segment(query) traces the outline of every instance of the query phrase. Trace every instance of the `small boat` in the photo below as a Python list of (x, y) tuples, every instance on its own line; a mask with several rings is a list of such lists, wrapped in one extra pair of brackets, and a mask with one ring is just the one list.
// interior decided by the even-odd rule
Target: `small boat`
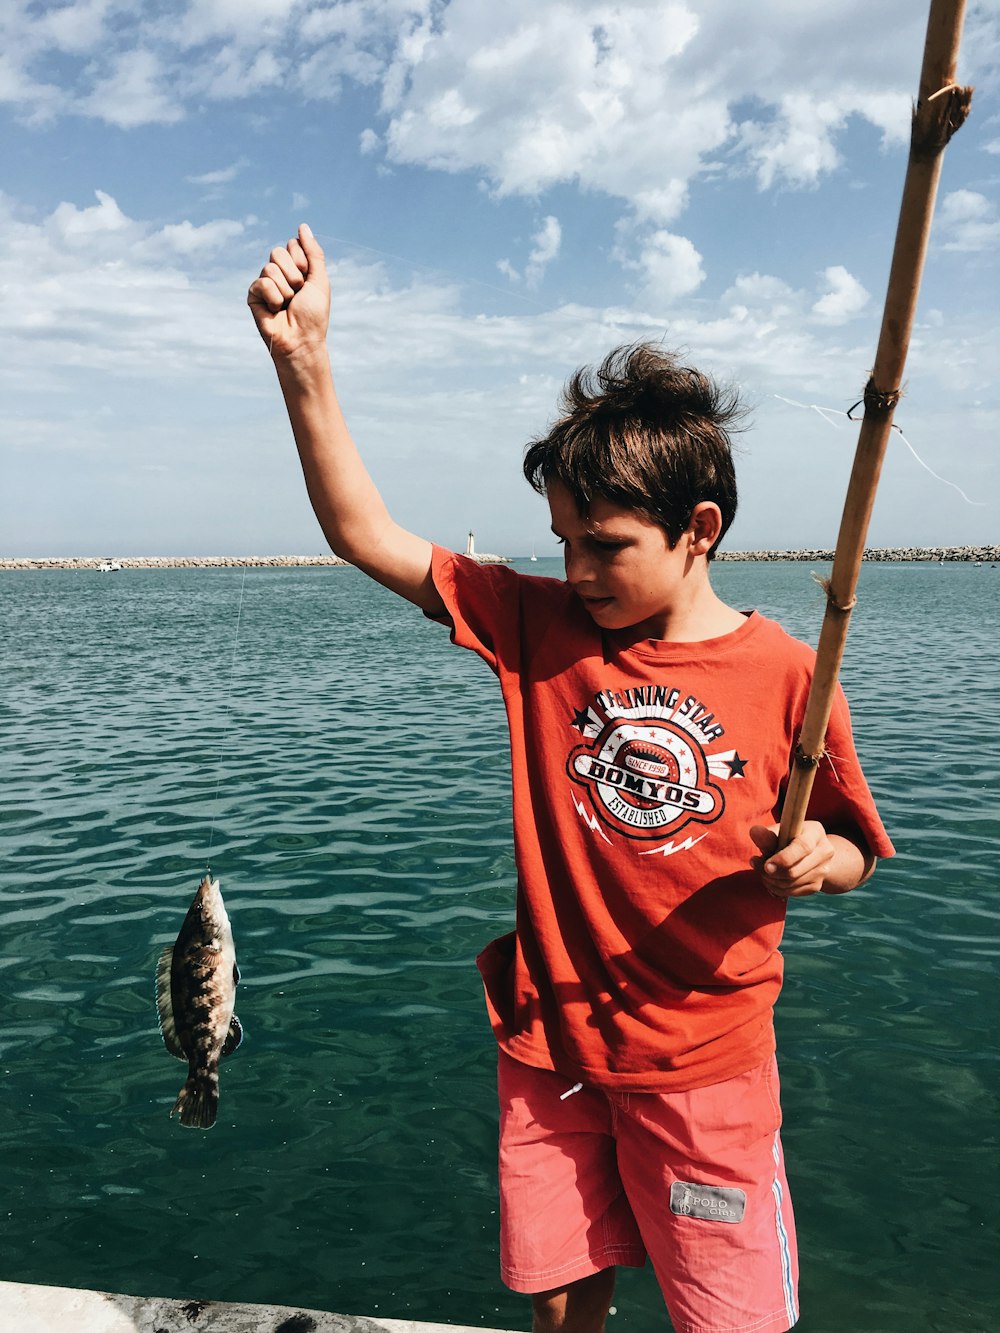
[(101, 572), (116, 572), (121, 571), (123, 567), (120, 561), (109, 559), (105, 559), (100, 562), (97, 568)]

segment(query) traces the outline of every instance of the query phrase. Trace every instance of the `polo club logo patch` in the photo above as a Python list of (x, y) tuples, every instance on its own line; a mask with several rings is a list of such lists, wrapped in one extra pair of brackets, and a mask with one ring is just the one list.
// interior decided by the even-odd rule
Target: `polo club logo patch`
[(689, 1182), (675, 1181), (671, 1183), (670, 1198), (670, 1208), (674, 1214), (709, 1221), (715, 1221), (736, 1224), (743, 1220), (746, 1206), (746, 1194), (742, 1189), (703, 1185)]

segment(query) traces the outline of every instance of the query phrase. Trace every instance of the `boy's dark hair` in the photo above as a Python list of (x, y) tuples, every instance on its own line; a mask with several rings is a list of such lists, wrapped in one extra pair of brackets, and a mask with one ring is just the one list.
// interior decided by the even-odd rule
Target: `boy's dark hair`
[[(672, 549), (688, 526), (695, 504), (705, 500), (716, 502), (722, 514), (721, 539), (733, 521), (738, 501), (728, 427), (734, 427), (745, 415), (736, 389), (719, 387), (710, 377), (680, 364), (675, 357), (652, 344), (643, 343), (614, 349), (596, 371), (586, 367), (573, 374), (559, 402), (564, 414), (544, 437), (532, 441), (526, 450), (523, 466), (525, 478), (540, 495), (554, 479), (565, 486), (585, 516), (594, 497), (640, 512), (664, 528)], [(708, 555), (713, 558), (718, 540)]]

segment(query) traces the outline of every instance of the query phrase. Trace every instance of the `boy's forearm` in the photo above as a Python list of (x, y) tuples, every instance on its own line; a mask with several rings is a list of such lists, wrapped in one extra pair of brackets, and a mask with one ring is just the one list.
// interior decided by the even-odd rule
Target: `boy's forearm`
[(275, 358), (275, 365), (296, 443), (310, 501), (332, 551), (433, 616), (443, 615), (444, 606), (431, 578), (431, 543), (402, 528), (393, 520), (356, 447), (341, 410), (325, 345), (290, 358)]
[(277, 371), (313, 509), (333, 551), (435, 617), (443, 614), (444, 606), (432, 580), (432, 545), (394, 523), (350, 436), (337, 399), (326, 346), (330, 307), (330, 288), (323, 250), (305, 223), (285, 247), (274, 247), (259, 277), (249, 285), (247, 303)]
[(834, 855), (824, 879), (822, 891), (827, 894), (840, 894), (849, 892), (867, 880), (875, 870), (876, 858), (859, 840), (840, 834), (828, 833), (828, 839), (834, 850)]
[(353, 563), (378, 540), (379, 527), (391, 521), (383, 501), (366, 468), (348, 430), (335, 389), (326, 346), (290, 358), (275, 358), (275, 367), (296, 443), (309, 497), (317, 518), (334, 552)]

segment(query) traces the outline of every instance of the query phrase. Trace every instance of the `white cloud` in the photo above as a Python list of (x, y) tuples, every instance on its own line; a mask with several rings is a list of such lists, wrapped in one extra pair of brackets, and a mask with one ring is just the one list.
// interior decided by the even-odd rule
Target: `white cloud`
[(870, 295), (859, 281), (841, 265), (826, 267), (823, 275), (828, 289), (812, 307), (813, 314), (824, 323), (836, 325), (845, 323), (863, 310), (870, 300)]
[(286, 75), (286, 61), (280, 54), (268, 49), (248, 50), (238, 42), (232, 42), (213, 52), (209, 58), (193, 66), (184, 78), (188, 96), (200, 95), (216, 100), (238, 100), (251, 96), (255, 93), (281, 85)]
[(723, 294), (722, 301), (724, 305), (735, 303), (756, 307), (766, 306), (773, 309), (777, 306), (788, 307), (795, 295), (794, 291), (785, 281), (774, 275), (755, 273), (739, 276), (730, 289)]
[[(793, 396), (817, 380), (855, 386), (872, 351), (836, 342), (838, 324), (862, 306), (861, 286), (839, 265), (827, 270), (828, 291), (820, 301), (771, 273), (742, 274), (717, 301), (686, 299), (702, 285), (702, 258), (688, 239), (660, 230), (640, 240), (632, 270), (642, 288), (635, 306), (601, 308), (570, 303), (506, 317), (464, 313), (460, 286), (414, 275), (395, 285), (382, 264), (341, 259), (334, 264), (334, 322), (337, 360), (357, 382), (383, 387), (386, 374), (423, 394), (428, 368), (444, 369), (451, 379), (475, 372), (503, 377), (528, 365), (563, 375), (567, 367), (597, 359), (615, 344), (653, 336), (690, 348), (695, 362)], [(226, 384), (231, 392), (261, 392), (259, 366), (246, 359), (256, 337), (243, 305), (247, 282), (259, 269), (272, 238), (255, 242), (245, 221), (225, 217), (199, 225), (186, 219), (158, 226), (127, 215), (110, 195), (100, 192), (94, 205), (82, 208), (66, 201), (37, 222), (0, 195), (0, 288), (18, 292), (27, 269), (41, 274), (27, 301), (7, 313), (8, 341), (0, 378), (11, 389), (27, 383), (58, 394), (68, 392), (74, 369), (137, 378), (152, 388), (184, 376)], [(944, 373), (984, 393), (989, 383), (976, 368), (993, 364), (987, 345), (952, 322), (913, 342), (910, 357), (931, 384)], [(532, 241), (537, 264), (559, 253), (557, 223), (545, 220)]]
[(21, 53), (16, 50), (0, 51), (0, 102), (17, 107), (23, 120), (30, 124), (43, 122), (54, 119), (60, 112), (66, 109), (67, 98), (61, 89), (53, 84), (39, 81), (32, 77), (23, 59), (18, 59)]
[(105, 23), (113, 7), (112, 0), (75, 0), (60, 7), (48, 9), (39, 17), (36, 27), (37, 38), (49, 41), (55, 49), (70, 53), (81, 53), (95, 49), (104, 37)]
[(908, 142), (912, 117), (912, 96), (901, 91), (866, 91), (859, 88), (850, 98), (851, 108), (871, 124), (883, 131), (883, 147), (890, 148)]
[(322, 43), (333, 38), (349, 37), (355, 39), (362, 38), (368, 25), (363, 4), (354, 2), (310, 9), (300, 21), (299, 30), (303, 38), (310, 42)]
[(222, 219), (197, 226), (186, 220), (180, 223), (167, 225), (151, 236), (137, 250), (138, 254), (154, 256), (159, 255), (179, 257), (183, 259), (199, 257), (223, 251), (235, 240), (242, 236), (244, 229), (243, 223), (228, 219)]
[(756, 172), (760, 188), (767, 189), (779, 181), (801, 186), (815, 184), (819, 177), (833, 170), (840, 160), (833, 138), (844, 125), (846, 117), (843, 109), (834, 102), (820, 102), (807, 95), (795, 93), (782, 96), (775, 117), (770, 123), (748, 122), (742, 127), (741, 138)]
[[(388, 162), (481, 173), (498, 196), (536, 195), (569, 181), (620, 200), (635, 218), (653, 227), (672, 227), (686, 206), (692, 184), (703, 172), (754, 172), (762, 189), (811, 186), (840, 165), (840, 140), (851, 117), (859, 117), (893, 140), (905, 133), (924, 16), (902, 0), (875, 7), (858, 0), (789, 8), (786, 0), (720, 0), (708, 6), (689, 0), (511, 0), (487, 7), (478, 0), (353, 0), (168, 0), (150, 7), (133, 0), (86, 0), (39, 13), (25, 0), (16, 0), (0, 65), (0, 96), (35, 121), (71, 111), (127, 129), (176, 121), (206, 101), (244, 99), (265, 88), (328, 102), (339, 96), (345, 81), (379, 89), (384, 125), (360, 136), (362, 154), (383, 146)], [(977, 51), (987, 49), (997, 25), (976, 11)], [(62, 54), (58, 87), (39, 73), (52, 53)]]
[(529, 287), (537, 286), (547, 267), (559, 254), (563, 232), (556, 216), (549, 215), (544, 219), (540, 229), (533, 238), (534, 248), (530, 254), (526, 275), (526, 280)]
[(534, 289), (539, 285), (547, 267), (558, 255), (561, 247), (562, 233), (561, 225), (556, 217), (550, 215), (545, 217), (539, 229), (532, 238), (533, 247), (523, 274), (519, 273), (509, 259), (505, 258), (497, 262), (497, 269), (515, 283), (524, 282), (529, 289)]
[(80, 209), (67, 202), (60, 203), (49, 218), (49, 230), (64, 242), (73, 245), (81, 243), (88, 244), (96, 237), (102, 239), (110, 233), (122, 233), (131, 231), (135, 225), (122, 212), (114, 199), (99, 189), (96, 194), (99, 203), (88, 208)]
[(177, 44), (189, 49), (210, 44), (214, 40), (257, 48), (280, 40), (299, 7), (296, 0), (196, 0), (169, 17)]
[(697, 110), (689, 105), (682, 77), (672, 78), (675, 64), (697, 34), (699, 21), (685, 5), (607, 4), (600, 0), (542, 6), (519, 0), (486, 10), (473, 0), (453, 0), (432, 36), (423, 29), (409, 61), (398, 55), (386, 140), (392, 161), (429, 164), (451, 171), (484, 170), (499, 195), (534, 194), (554, 184), (574, 180), (624, 198), (643, 193), (646, 212), (668, 221), (700, 156), (722, 144), (728, 125), (724, 99), (701, 98)]
[(112, 59), (110, 72), (97, 80), (90, 94), (81, 101), (80, 108), (86, 113), (125, 130), (148, 124), (171, 124), (183, 118), (184, 110), (170, 89), (170, 79), (157, 54), (147, 48), (121, 54)]
[[(57, 397), (76, 393), (75, 373), (138, 377), (153, 395), (180, 374), (196, 380), (245, 355), (249, 341), (241, 327), (239, 289), (227, 289), (233, 247), (243, 235), (244, 223), (225, 219), (197, 226), (186, 220), (160, 228), (126, 215), (112, 196), (98, 191), (97, 204), (83, 209), (65, 201), (39, 222), (0, 196), (0, 287), (12, 293), (25, 290), (17, 276), (30, 261), (38, 276), (23, 301), (11, 301), (5, 315), (8, 335), (2, 376), (12, 390), (30, 370), (36, 387)], [(203, 267), (208, 256), (219, 262)]]
[[(0, 196), (0, 287), (19, 291), (26, 268), (43, 275), (32, 287), (31, 299), (7, 312), (8, 350), (0, 371), (3, 384), (68, 394), (76, 371), (138, 379), (152, 393), (180, 377), (260, 393), (260, 364), (249, 355), (257, 337), (244, 307), (246, 285), (266, 255), (267, 243), (249, 246), (245, 223), (222, 218), (198, 227), (188, 219), (159, 227), (125, 214), (112, 197), (101, 191), (96, 204), (82, 209), (64, 201), (46, 218), (35, 222)], [(657, 304), (649, 309), (601, 309), (573, 304), (511, 316), (464, 315), (460, 287), (427, 277), (394, 285), (382, 264), (341, 260), (333, 265), (336, 359), (355, 381), (384, 391), (386, 374), (424, 393), (428, 368), (444, 368), (451, 379), (490, 367), (491, 375), (522, 374), (526, 365), (563, 372), (567, 366), (599, 359), (611, 345), (663, 334), (662, 301), (670, 293), (675, 303), (698, 282), (699, 259), (688, 242), (665, 233), (650, 238), (644, 279), (658, 281)], [(770, 308), (738, 316), (722, 309), (708, 320), (696, 318), (678, 308), (671, 325), (685, 341), (726, 367), (765, 364), (776, 344), (756, 335), (773, 323)], [(800, 320), (781, 332), (783, 372), (791, 383), (816, 357)], [(557, 253), (556, 227), (546, 221), (535, 236), (534, 252), (552, 257)], [(758, 278), (758, 292), (782, 293)], [(791, 354), (797, 340), (803, 351)]]
[(680, 215), (687, 203), (688, 197), (687, 181), (675, 179), (655, 188), (638, 191), (631, 200), (637, 220), (661, 224), (670, 222)]
[(964, 189), (951, 192), (945, 196), (940, 207), (938, 218), (945, 250), (970, 252), (995, 251), (1000, 242), (1000, 213), (995, 205), (982, 194), (971, 190)]
[(226, 167), (196, 175), (190, 175), (185, 178), (189, 183), (206, 186), (212, 186), (231, 183), (247, 166), (246, 160), (242, 158), (238, 161), (233, 163)]
[(338, 99), (346, 80), (352, 81), (363, 86), (376, 85), (385, 62), (379, 57), (347, 41), (324, 44), (307, 58), (290, 65), (290, 80), (307, 99), (320, 101)]
[[(454, 171), (477, 170), (486, 173), (499, 195), (534, 194), (568, 180), (625, 200), (642, 219), (664, 226), (683, 210), (691, 181), (727, 153), (726, 170), (752, 169), (762, 187), (812, 185), (839, 165), (838, 142), (852, 116), (868, 121), (894, 143), (907, 134), (910, 97), (922, 35), (920, 18), (899, 2), (875, 10), (855, 0), (824, 7), (796, 7), (793, 13), (781, 0), (765, 0), (750, 8), (730, 0), (709, 6), (630, 0), (614, 5), (598, 0), (542, 6), (523, 0), (485, 9), (477, 0), (452, 0), (433, 31), (421, 26), (409, 60), (400, 47), (395, 64), (387, 141), (391, 159)], [(443, 104), (462, 108), (461, 134), (434, 112)], [(867, 33), (863, 49), (843, 36), (854, 24)]]
[[(270, 241), (256, 238), (249, 222), (223, 217), (202, 225), (180, 216), (165, 225), (129, 215), (103, 191), (85, 208), (66, 201), (42, 219), (0, 197), (0, 289), (26, 297), (9, 303), (0, 384), (14, 430), (8, 434), (28, 476), (61, 451), (73, 452), (91, 483), (107, 457), (136, 468), (166, 465), (184, 478), (169, 502), (137, 487), (128, 500), (153, 535), (138, 537), (172, 548), (187, 514), (185, 485), (232, 498), (233, 476), (249, 476), (244, 532), (260, 539), (261, 495), (291, 494), (304, 511), (277, 390), (244, 303), (247, 280), (258, 271)], [(516, 461), (523, 441), (539, 430), (555, 408), (556, 387), (574, 366), (597, 361), (612, 346), (642, 338), (663, 339), (692, 363), (741, 382), (758, 406), (770, 393), (846, 408), (856, 383), (859, 391), (872, 348), (860, 348), (813, 314), (815, 295), (770, 272), (745, 272), (719, 300), (702, 294), (700, 257), (688, 240), (663, 230), (632, 237), (648, 264), (630, 270), (648, 289), (636, 305), (612, 307), (570, 303), (503, 316), (478, 314), (467, 289), (420, 272), (395, 280), (383, 263), (334, 261), (333, 345), (337, 375), (350, 419), (395, 514), (423, 532), (453, 540), (433, 526), (449, 508), (479, 530), (480, 520), (465, 510), (487, 494), (494, 511), (521, 504)], [(958, 313), (913, 338), (908, 377), (927, 394), (960, 392), (991, 401), (997, 337)], [(791, 476), (808, 416), (785, 407)], [(531, 250), (554, 259), (560, 251), (554, 226), (542, 224), (532, 239)], [(896, 414), (918, 446), (926, 440), (911, 397), (908, 415)], [(774, 431), (770, 420), (749, 447), (773, 459)], [(977, 438), (993, 441), (990, 410), (981, 412)], [(846, 427), (837, 445), (847, 459), (852, 440)], [(832, 272), (829, 292), (851, 286)], [(24, 273), (39, 275), (25, 290)]]
[(626, 262), (626, 267), (639, 270), (642, 274), (641, 298), (655, 308), (673, 304), (696, 290), (704, 282), (705, 275), (700, 254), (689, 239), (661, 229), (650, 233), (642, 243), (637, 263)]

